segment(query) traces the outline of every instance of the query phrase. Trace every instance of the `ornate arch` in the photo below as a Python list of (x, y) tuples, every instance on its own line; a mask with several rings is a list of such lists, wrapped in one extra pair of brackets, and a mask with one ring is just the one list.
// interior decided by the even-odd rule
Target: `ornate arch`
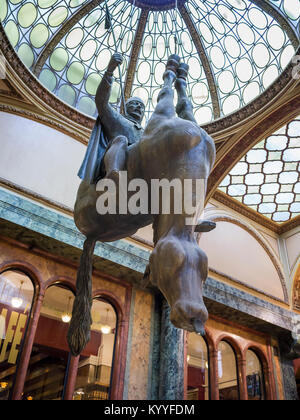
[(43, 283), (41, 274), (40, 273), (34, 266), (27, 262), (23, 261), (16, 260), (12, 260), (10, 261), (5, 261), (4, 263), (0, 264), (0, 274), (10, 270), (16, 270), (20, 271), (29, 277), (34, 285), (35, 291), (34, 295), (37, 297), (43, 287)]
[[(270, 247), (264, 239), (254, 228), (247, 224), (239, 220), (227, 215), (217, 215), (209, 217), (209, 221), (210, 220), (215, 222), (222, 221), (234, 224), (238, 226), (246, 231), (260, 244), (265, 251), (269, 257), (277, 272), (280, 280), (283, 292), (284, 298), (284, 302), (288, 304), (288, 293), (286, 284), (282, 268), (279, 260), (273, 252)], [(252, 286), (246, 286), (250, 288)], [(271, 296), (274, 299), (278, 299)], [(261, 293), (263, 291), (258, 291)]]
[(76, 289), (74, 281), (71, 277), (65, 276), (61, 276), (57, 275), (59, 276), (53, 276), (48, 279), (44, 284), (44, 289), (46, 290), (50, 287), (55, 285), (59, 286), (59, 285), (67, 287), (75, 296), (76, 292)]
[(296, 270), (293, 283), (292, 302), (292, 306), (294, 310), (300, 311), (300, 260), (298, 263), (298, 266)]

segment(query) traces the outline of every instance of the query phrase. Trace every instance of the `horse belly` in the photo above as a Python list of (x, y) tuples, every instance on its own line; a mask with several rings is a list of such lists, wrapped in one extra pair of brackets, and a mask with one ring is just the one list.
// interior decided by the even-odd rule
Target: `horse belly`
[(133, 235), (139, 229), (152, 223), (152, 216), (148, 214), (146, 215), (142, 214), (134, 215), (129, 212), (126, 214), (99, 214), (97, 210), (97, 201), (101, 193), (96, 191), (96, 186), (87, 184), (83, 181), (79, 188), (74, 209), (74, 220), (77, 227), (81, 233), (90, 238), (94, 238), (99, 241), (105, 242), (109, 242), (121, 239)]

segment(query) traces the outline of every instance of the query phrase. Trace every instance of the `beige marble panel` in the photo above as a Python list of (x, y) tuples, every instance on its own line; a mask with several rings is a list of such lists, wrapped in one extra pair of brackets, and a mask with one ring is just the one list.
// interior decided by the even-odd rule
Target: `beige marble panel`
[(128, 400), (147, 400), (148, 384), (149, 356), (150, 350), (151, 328), (151, 317), (153, 301), (153, 297), (150, 293), (136, 289), (133, 317), (132, 336), (131, 347), (130, 368), (128, 390)]

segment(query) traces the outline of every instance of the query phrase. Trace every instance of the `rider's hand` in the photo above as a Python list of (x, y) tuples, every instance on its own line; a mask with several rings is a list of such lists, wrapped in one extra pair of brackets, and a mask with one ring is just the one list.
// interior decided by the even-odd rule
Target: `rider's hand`
[(108, 72), (113, 73), (116, 68), (123, 63), (123, 58), (121, 54), (119, 53), (114, 53), (112, 56), (107, 69)]

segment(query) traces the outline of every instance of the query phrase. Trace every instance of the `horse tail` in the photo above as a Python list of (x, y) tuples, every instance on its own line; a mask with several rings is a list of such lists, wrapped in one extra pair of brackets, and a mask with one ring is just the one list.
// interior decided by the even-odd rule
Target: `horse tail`
[(92, 279), (93, 257), (96, 241), (88, 237), (84, 242), (82, 255), (81, 255), (79, 268), (77, 274), (76, 287), (77, 291), (73, 306), (72, 317), (68, 332), (67, 339), (72, 356), (78, 356), (82, 351), (90, 339), (90, 327), (92, 323), (91, 313), (92, 299)]

